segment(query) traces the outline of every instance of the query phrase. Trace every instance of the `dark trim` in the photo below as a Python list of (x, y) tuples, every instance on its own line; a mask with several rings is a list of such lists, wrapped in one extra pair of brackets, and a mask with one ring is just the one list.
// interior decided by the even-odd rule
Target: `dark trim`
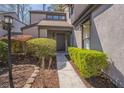
[(67, 14), (63, 12), (51, 11), (44, 11), (36, 10), (32, 10), (28, 12), (33, 13), (38, 13), (42, 14), (40, 13), (47, 14)]
[(29, 11), (30, 19), (30, 25), (31, 23), (31, 13)]
[(42, 26), (39, 25), (40, 28), (48, 28), (46, 29), (51, 28), (68, 28), (73, 30), (73, 27), (68, 27), (60, 26), (62, 27), (58, 26), (44, 26), (46, 25)]
[(33, 23), (35, 24), (27, 25), (21, 28), (21, 30), (31, 28), (29, 27), (37, 26), (38, 23)]
[(40, 27), (38, 25), (38, 38), (40, 38)]
[(19, 22), (25, 25), (28, 25), (24, 23), (18, 19), (17, 19), (13, 17), (13, 19), (14, 19)]
[(99, 7), (100, 5), (101, 7), (101, 4), (97, 5), (98, 4), (91, 4), (87, 6), (87, 7), (79, 16), (72, 24), (75, 26), (76, 26), (84, 21), (85, 18), (89, 18), (89, 17), (92, 12), (93, 11)]

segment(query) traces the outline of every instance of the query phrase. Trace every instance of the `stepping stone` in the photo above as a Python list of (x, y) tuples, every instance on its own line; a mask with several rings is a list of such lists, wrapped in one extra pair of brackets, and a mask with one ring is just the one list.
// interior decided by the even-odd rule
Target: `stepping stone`
[(30, 88), (31, 86), (31, 84), (25, 84), (24, 88)]
[(39, 67), (35, 67), (35, 70), (39, 70), (40, 68)]
[(35, 78), (37, 75), (38, 74), (34, 73), (31, 75), (31, 78)]
[(39, 70), (35, 70), (34, 73), (39, 73)]
[(34, 78), (29, 78), (26, 83), (26, 84), (30, 84), (34, 82)]

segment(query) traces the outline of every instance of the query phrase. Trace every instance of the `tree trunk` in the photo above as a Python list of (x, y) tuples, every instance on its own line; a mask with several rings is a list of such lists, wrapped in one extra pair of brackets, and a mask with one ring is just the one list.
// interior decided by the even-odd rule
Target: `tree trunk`
[(45, 62), (45, 57), (42, 57), (42, 68), (44, 71), (45, 67), (45, 63), (44, 60)]
[(52, 64), (52, 57), (50, 57), (48, 69), (50, 69), (50, 68)]

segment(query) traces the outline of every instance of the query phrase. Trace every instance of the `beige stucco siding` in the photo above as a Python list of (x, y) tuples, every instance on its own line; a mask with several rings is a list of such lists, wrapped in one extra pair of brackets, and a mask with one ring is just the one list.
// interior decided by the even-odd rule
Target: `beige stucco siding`
[(31, 24), (39, 22), (44, 19), (46, 18), (46, 14), (36, 13), (31, 13)]
[(26, 35), (31, 35), (35, 38), (39, 37), (38, 36), (38, 27), (36, 26), (34, 26), (29, 28), (23, 29), (23, 34)]
[(40, 29), (40, 37), (45, 38), (47, 37), (47, 29)]
[(120, 5), (116, 4), (118, 5), (103, 5), (98, 9), (92, 13), (92, 24), (91, 43), (91, 47), (92, 49), (103, 50), (107, 55), (109, 57), (110, 63), (109, 69), (106, 71), (105, 71), (111, 78), (117, 82), (119, 86), (124, 87), (124, 21), (124, 5)]

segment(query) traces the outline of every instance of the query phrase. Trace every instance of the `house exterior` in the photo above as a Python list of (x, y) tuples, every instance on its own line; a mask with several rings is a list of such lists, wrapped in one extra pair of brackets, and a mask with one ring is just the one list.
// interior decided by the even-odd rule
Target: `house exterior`
[(0, 12), (0, 37), (5, 36), (3, 35), (7, 35), (7, 31), (5, 30), (4, 29), (4, 24), (3, 23), (4, 19), (4, 15), (9, 15), (13, 17), (13, 26), (11, 31), (12, 33), (12, 35), (22, 34), (21, 27), (25, 26), (26, 24), (20, 21), (16, 13), (17, 12)]
[(84, 48), (89, 49), (102, 51), (106, 53), (108, 57), (109, 63), (110, 64), (108, 69), (105, 71), (104, 71), (107, 76), (118, 86), (120, 87), (124, 87), (124, 21), (123, 23), (124, 17), (124, 5), (118, 5), (120, 4), (112, 5), (108, 4), (104, 5), (96, 5), (80, 4), (76, 4), (74, 5), (65, 5), (65, 9), (68, 15), (69, 15), (68, 20), (74, 27), (74, 28), (72, 32), (73, 41), (72, 39), (73, 46), (81, 48)]
[(71, 41), (70, 39), (72, 31), (73, 26), (67, 22), (66, 13), (60, 12), (56, 12), (40, 11), (29, 11), (30, 13), (30, 25), (23, 27), (22, 26), (22, 31), (24, 35), (31, 35), (35, 38), (48, 38), (55, 39), (57, 43), (57, 51), (67, 51), (67, 47), (69, 46)]

